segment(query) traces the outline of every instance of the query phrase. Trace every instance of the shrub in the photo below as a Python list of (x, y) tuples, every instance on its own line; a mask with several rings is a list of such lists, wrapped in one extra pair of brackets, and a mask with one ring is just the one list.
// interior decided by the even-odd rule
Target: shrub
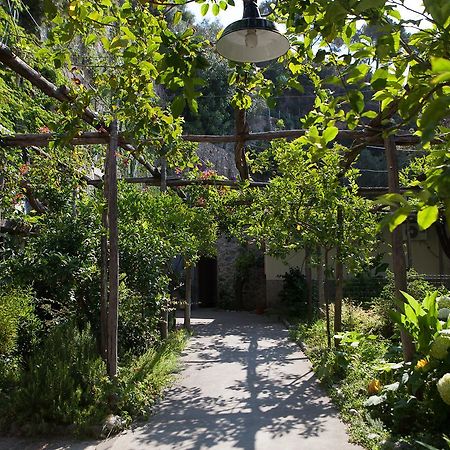
[[(304, 342), (307, 349), (307, 354), (311, 361), (316, 374), (320, 380), (328, 389), (329, 394), (340, 409), (343, 419), (350, 422), (350, 432), (353, 438), (368, 448), (375, 448), (374, 441), (379, 442), (385, 438), (387, 434), (382, 422), (373, 422), (364, 413), (364, 403), (368, 386), (371, 381), (377, 378), (376, 366), (385, 356), (389, 346), (385, 339), (368, 335), (364, 327), (359, 327), (360, 321), (352, 323), (353, 330), (349, 329), (342, 334), (341, 346), (338, 350), (327, 348), (326, 335), (326, 323), (324, 319), (319, 319), (309, 326), (301, 323), (292, 333), (293, 337)], [(364, 310), (360, 307), (353, 307), (357, 310)]]
[(96, 352), (96, 344), (89, 327), (79, 331), (72, 321), (54, 328), (29, 359), (28, 370), (23, 370), (18, 380), (18, 384), (14, 392), (4, 393), (9, 398), (9, 402), (2, 405), (7, 410), (2, 415), (3, 427), (13, 423), (25, 425), (25, 432), (43, 432), (50, 431), (52, 427), (60, 425), (81, 424), (94, 420), (105, 414), (105, 404), (103, 396), (107, 382), (104, 364)]
[(4, 288), (4, 291), (0, 291), (0, 355), (7, 355), (15, 351), (18, 346), (21, 329), (28, 327), (32, 329), (36, 326), (36, 319), (34, 315), (34, 309), (32, 305), (32, 295), (30, 290), (15, 288)]
[[(392, 272), (386, 271), (387, 281), (379, 297), (374, 299), (373, 303), (375, 310), (379, 315), (382, 321), (383, 334), (388, 337), (393, 334), (393, 329), (391, 319), (391, 311), (396, 309), (397, 305), (397, 300), (395, 294), (394, 276)], [(421, 299), (425, 297), (428, 293), (436, 290), (435, 286), (428, 282), (419, 274), (413, 269), (409, 269), (407, 275), (407, 291), (412, 297)], [(445, 294), (448, 292), (444, 287), (437, 290), (441, 294)]]
[(381, 379), (384, 386), (379, 393), (368, 398), (365, 404), (372, 409), (373, 414), (381, 419), (392, 429), (398, 433), (405, 434), (427, 429), (429, 433), (440, 433), (446, 430), (447, 425), (450, 414), (448, 388), (448, 374), (450, 370), (450, 356), (447, 351), (450, 346), (450, 330), (445, 329), (450, 323), (441, 323), (438, 318), (438, 311), (436, 299), (437, 292), (427, 294), (424, 299), (420, 301), (405, 293), (405, 301), (400, 312), (392, 312), (392, 316), (399, 325), (412, 336), (416, 347), (416, 356), (412, 362), (383, 363), (379, 369)]
[(120, 356), (128, 352), (136, 355), (140, 355), (159, 340), (159, 333), (158, 326), (159, 322), (158, 307), (154, 299), (149, 298), (145, 298), (140, 294), (128, 288), (122, 281), (119, 288), (120, 292), (119, 325), (118, 335)]
[(283, 286), (279, 295), (281, 300), (287, 308), (288, 312), (304, 316), (307, 310), (307, 286), (305, 277), (297, 266), (296, 268), (292, 268), (282, 276), (283, 282)]
[[(157, 348), (150, 348), (139, 357), (128, 355), (128, 360), (123, 362), (119, 369), (117, 378), (113, 382), (107, 377), (105, 364), (97, 354), (95, 341), (89, 326), (80, 331), (72, 321), (54, 328), (32, 355), (27, 369), (20, 365), (17, 360), (10, 360), (5, 368), (10, 371), (8, 383), (4, 381), (0, 385), (0, 429), (10, 431), (12, 424), (17, 428), (13, 431), (29, 434), (59, 432), (78, 432), (99, 435), (102, 429), (101, 425), (110, 412), (119, 415), (121, 425), (125, 425), (133, 419), (147, 416), (163, 389), (172, 379), (177, 363), (177, 357), (185, 343), (185, 333), (181, 331), (173, 334)], [(4, 368), (0, 359), (0, 371)]]

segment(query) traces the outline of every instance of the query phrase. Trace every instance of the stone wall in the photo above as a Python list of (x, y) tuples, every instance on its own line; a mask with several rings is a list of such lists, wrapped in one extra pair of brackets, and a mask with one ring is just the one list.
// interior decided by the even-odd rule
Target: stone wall
[[(228, 309), (244, 309), (251, 310), (264, 308), (266, 304), (266, 294), (263, 253), (255, 248), (250, 249), (242, 245), (235, 239), (228, 238), (223, 235), (218, 238), (217, 249), (218, 306)], [(238, 175), (234, 159), (234, 144), (218, 145), (207, 143), (200, 143), (197, 153), (203, 165), (214, 169), (219, 174), (231, 179), (236, 179)], [(254, 260), (255, 264), (251, 265)]]

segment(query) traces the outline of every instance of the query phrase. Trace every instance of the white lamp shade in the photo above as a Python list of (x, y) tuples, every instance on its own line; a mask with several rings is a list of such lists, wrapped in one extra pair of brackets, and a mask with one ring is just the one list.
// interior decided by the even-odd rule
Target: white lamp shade
[(239, 62), (261, 62), (275, 59), (283, 55), (289, 50), (290, 46), (288, 39), (278, 32), (273, 22), (262, 18), (255, 18), (245, 18), (235, 22), (226, 27), (222, 35), (216, 44), (216, 48), (219, 54), (232, 61)]

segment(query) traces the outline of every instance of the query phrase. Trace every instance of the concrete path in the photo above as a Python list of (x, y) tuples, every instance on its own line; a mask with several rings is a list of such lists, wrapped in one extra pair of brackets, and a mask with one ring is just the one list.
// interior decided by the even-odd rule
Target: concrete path
[(254, 450), (356, 450), (362, 448), (348, 443), (345, 427), (338, 417), (336, 411), (314, 377), (308, 360), (295, 344), (289, 341), (285, 328), (278, 322), (267, 317), (243, 312), (227, 312), (212, 310), (197, 310), (193, 312), (195, 333), (182, 357), (183, 368), (176, 383), (169, 391), (157, 409), (157, 413), (145, 424), (96, 445), (56, 446), (49, 445), (41, 448), (60, 448), (110, 450), (200, 450), (210, 449), (225, 450), (231, 449)]

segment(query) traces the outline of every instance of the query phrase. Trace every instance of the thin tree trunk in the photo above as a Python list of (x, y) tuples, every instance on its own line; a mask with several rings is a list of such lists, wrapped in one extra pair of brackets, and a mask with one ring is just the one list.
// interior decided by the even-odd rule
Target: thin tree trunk
[[(343, 289), (343, 272), (342, 253), (342, 249), (341, 245), (338, 245), (336, 251), (335, 284), (335, 294), (334, 317), (334, 333), (336, 334), (342, 331), (342, 311)], [(344, 225), (342, 205), (338, 205), (337, 218), (338, 231), (340, 239), (344, 239)], [(338, 347), (339, 345), (339, 340), (335, 338), (335, 346)]]
[[(168, 306), (164, 300), (163, 306), (163, 310), (161, 311), (160, 324), (160, 335), (163, 340), (168, 338), (169, 330), (169, 319)], [(161, 158), (161, 178), (160, 191), (163, 193), (167, 191), (167, 160), (164, 154)]]
[(308, 321), (312, 322), (313, 316), (313, 297), (312, 280), (311, 257), (311, 248), (306, 246), (305, 251), (305, 277), (307, 289), (307, 315)]
[[(405, 257), (402, 235), (402, 226), (398, 226), (391, 234), (392, 250), (392, 255), (395, 289), (397, 299), (403, 302), (404, 300), (400, 291), (407, 291), (407, 281)], [(387, 162), (389, 193), (400, 193), (399, 182), (399, 174), (397, 160), (397, 152), (394, 138), (391, 136), (385, 138), (384, 143)], [(415, 351), (415, 347), (410, 335), (401, 329), (401, 340), (402, 342), (404, 361), (411, 361)]]
[(413, 262), (412, 255), (412, 247), (411, 242), (410, 229), (409, 220), (405, 220), (405, 229), (407, 248), (407, 269), (410, 269), (412, 266), (412, 260)]
[(327, 340), (327, 344), (328, 348), (331, 348), (331, 326), (330, 319), (329, 300), (329, 296), (327, 284), (328, 278), (328, 263), (329, 249), (325, 249), (324, 268), (324, 290), (325, 304), (326, 326)]
[(111, 138), (107, 153), (107, 165), (108, 187), (107, 196), (108, 212), (109, 258), (109, 290), (107, 340), (108, 344), (107, 359), (107, 369), (109, 377), (112, 378), (117, 375), (118, 357), (118, 315), (119, 295), (118, 291), (119, 285), (119, 264), (118, 241), (118, 201), (117, 178), (117, 162), (116, 155), (118, 147), (118, 127), (117, 122), (115, 119), (111, 124), (111, 128), (110, 132)]
[(184, 318), (184, 328), (190, 331), (191, 329), (191, 311), (192, 289), (192, 281), (193, 267), (189, 266), (185, 269), (185, 295)]
[(322, 317), (324, 312), (323, 310), (325, 303), (324, 280), (323, 256), (322, 247), (318, 247), (317, 251), (318, 253), (317, 279), (318, 291), (318, 301), (319, 311)]

